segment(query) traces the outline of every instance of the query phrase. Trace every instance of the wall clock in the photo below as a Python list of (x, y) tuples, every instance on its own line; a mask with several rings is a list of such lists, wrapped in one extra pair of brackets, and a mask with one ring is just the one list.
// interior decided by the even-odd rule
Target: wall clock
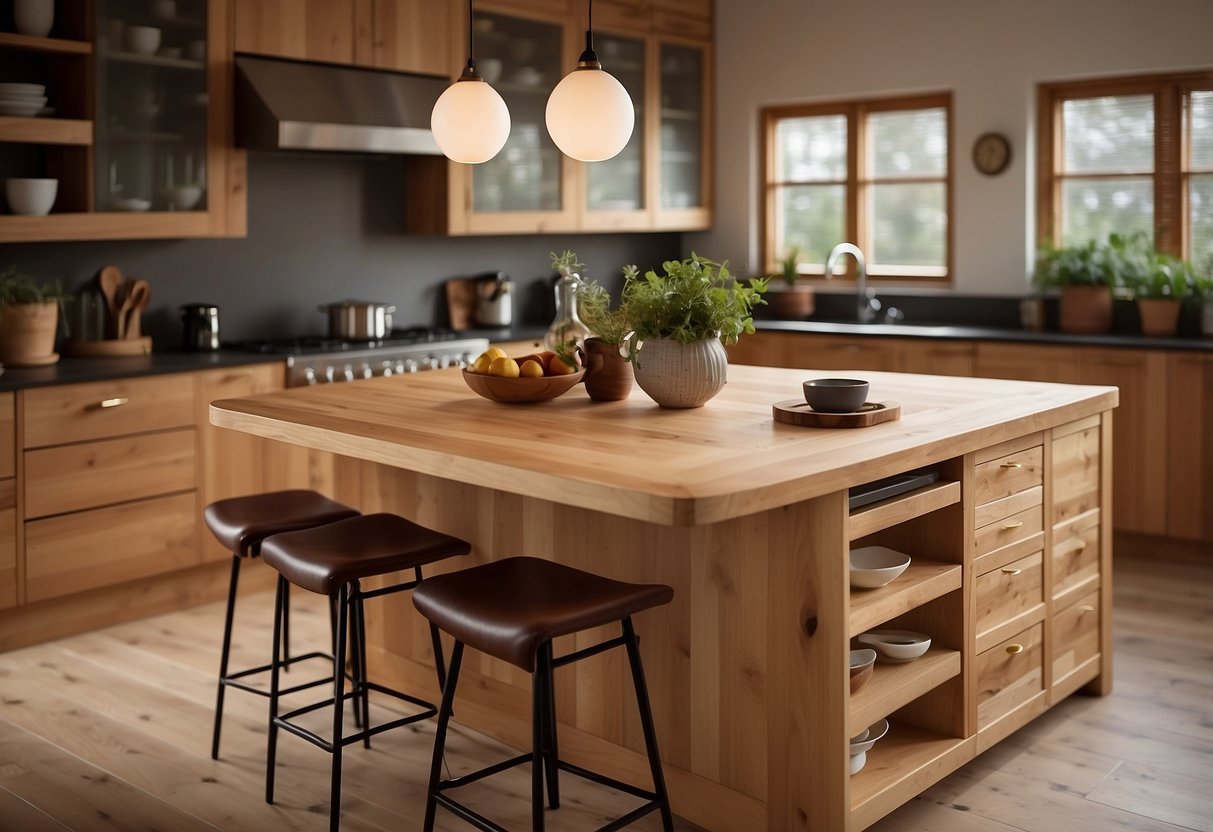
[(1008, 138), (1000, 133), (989, 132), (979, 136), (975, 142), (973, 148), (972, 156), (975, 167), (982, 173), (988, 175), (996, 175), (1004, 171), (1009, 165), (1011, 158), (1011, 150)]

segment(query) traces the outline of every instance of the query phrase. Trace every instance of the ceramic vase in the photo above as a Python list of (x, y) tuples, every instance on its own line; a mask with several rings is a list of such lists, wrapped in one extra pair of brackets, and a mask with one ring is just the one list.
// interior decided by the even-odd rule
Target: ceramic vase
[(585, 359), (586, 374), (584, 382), (587, 393), (592, 400), (600, 402), (620, 401), (626, 399), (630, 394), (634, 380), (634, 372), (632, 366), (621, 353), (619, 345), (609, 343), (595, 337), (587, 338), (583, 347)]
[(58, 360), (58, 355), (53, 352), (59, 313), (58, 301), (49, 301), (45, 303), (27, 304), (11, 304), (0, 309), (0, 364), (14, 367), (47, 365)]
[(1160, 336), (1174, 336), (1177, 330), (1180, 303), (1177, 299), (1163, 298), (1139, 298), (1137, 302), (1141, 320), (1141, 327), (1143, 335)]
[(53, 26), (55, 4), (54, 0), (15, 0), (14, 9), (14, 17), (17, 31), (22, 34), (39, 37), (46, 37), (50, 32)]
[(1063, 332), (1083, 334), (1093, 334), (1109, 332), (1112, 322), (1112, 294), (1106, 286), (1077, 285), (1064, 287), (1061, 292), (1060, 305), (1060, 328)]
[(722, 389), (727, 379), (727, 354), (718, 337), (684, 344), (668, 339), (650, 339), (633, 346), (635, 379), (638, 386), (660, 406), (670, 408), (693, 408), (703, 406)]

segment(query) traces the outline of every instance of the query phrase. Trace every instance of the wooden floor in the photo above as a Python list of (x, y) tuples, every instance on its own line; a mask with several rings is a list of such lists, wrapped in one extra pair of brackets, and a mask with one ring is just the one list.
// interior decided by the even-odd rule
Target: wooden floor
[[(327, 755), (289, 735), (281, 739), (277, 805), (263, 803), (264, 699), (229, 692), (222, 761), (209, 760), (209, 743), (222, 607), (209, 605), (0, 655), (0, 831), (83, 830), (321, 830), (327, 828)], [(1117, 562), (1115, 694), (1107, 698), (1073, 697), (871, 828), (880, 832), (1107, 832), (1111, 830), (1213, 830), (1213, 568)], [(375, 832), (418, 829), (433, 723), (384, 735), (370, 752), (354, 746), (346, 755), (342, 829)], [(549, 830), (592, 829), (629, 803), (627, 798), (565, 776), (562, 811), (549, 815)], [(511, 828), (527, 828), (528, 768), (470, 787), (468, 802)], [(234, 656), (241, 663), (261, 662), (268, 639), (269, 596), (242, 598)], [(457, 731), (449, 745), (448, 762), (457, 773), (506, 755), (506, 749), (472, 732)], [(302, 596), (293, 603), (295, 636), (323, 641), (328, 619)], [(440, 813), (440, 829), (468, 829)], [(659, 829), (652, 816), (633, 829)]]

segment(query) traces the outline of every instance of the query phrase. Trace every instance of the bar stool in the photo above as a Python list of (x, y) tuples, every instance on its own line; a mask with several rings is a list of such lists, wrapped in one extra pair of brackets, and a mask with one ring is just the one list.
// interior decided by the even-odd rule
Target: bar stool
[[(444, 793), (529, 761), (532, 766), (532, 830), (544, 830), (543, 795), (545, 774), (550, 808), (559, 808), (558, 770), (565, 771), (646, 800), (645, 804), (601, 828), (599, 832), (621, 828), (658, 809), (664, 829), (671, 832), (673, 825), (637, 640), (631, 618), (634, 613), (670, 602), (674, 592), (669, 586), (622, 583), (549, 561), (527, 557), (515, 557), (431, 578), (414, 591), (413, 602), (421, 614), (456, 639), (439, 713), (423, 829), (432, 832), (438, 804), (482, 831), (503, 832), (502, 827)], [(654, 788), (651, 792), (559, 760), (553, 679), (554, 669), (622, 645), (628, 654)], [(532, 751), (454, 779), (440, 780), (445, 741), (465, 644), (532, 673)], [(553, 638), (618, 621), (622, 626), (622, 635), (555, 659), (551, 645)]]
[[(332, 679), (333, 697), (279, 715), (279, 670), (280, 630), (284, 622), (284, 602), (279, 601), (275, 618), (270, 690), (270, 713), (266, 787), (266, 802), (273, 803), (277, 738), (280, 727), (332, 754), (330, 830), (339, 830), (342, 753), (344, 746), (360, 740), (369, 748), (371, 735), (426, 719), (438, 712), (432, 703), (367, 680), (364, 600), (411, 589), (422, 581), (422, 565), (470, 552), (468, 542), (428, 529), (396, 515), (382, 513), (358, 516), (311, 529), (274, 535), (262, 542), (263, 561), (278, 571), (277, 598), (284, 599), (289, 585), (329, 597), (336, 605), (335, 648)], [(371, 726), (369, 718), (369, 694), (371, 690), (423, 708), (419, 713)], [(329, 706), (333, 709), (333, 730), (329, 741), (291, 721), (296, 718)], [(415, 579), (368, 591), (361, 590), (360, 580), (412, 569)], [(446, 674), (438, 628), (432, 623), (430, 629), (439, 688), (444, 687)], [(344, 703), (352, 700), (356, 716), (361, 708), (360, 731), (345, 735), (343, 723)], [(353, 686), (347, 692), (345, 666), (347, 632), (352, 646)]]
[[(270, 535), (312, 527), (359, 515), (358, 511), (309, 490), (287, 490), (219, 500), (206, 507), (203, 518), (218, 541), (233, 553), (221, 655), (211, 753), (212, 759), (218, 759), (225, 691), (229, 686), (268, 698), (268, 692), (240, 680), (245, 677), (269, 670), (271, 665), (264, 665), (233, 673), (228, 672), (230, 648), (237, 590), (242, 560), (259, 556), (262, 541)], [(315, 652), (293, 657), (289, 655), (289, 611), (284, 613), (283, 648), (285, 665), (316, 658), (331, 658), (331, 654)], [(296, 686), (292, 691), (324, 683), (328, 679), (322, 678), (301, 686)]]

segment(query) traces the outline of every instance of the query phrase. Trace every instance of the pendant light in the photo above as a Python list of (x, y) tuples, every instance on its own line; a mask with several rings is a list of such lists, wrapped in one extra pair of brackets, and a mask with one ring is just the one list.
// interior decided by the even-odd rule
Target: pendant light
[(580, 55), (578, 66), (561, 80), (549, 97), (545, 114), (546, 125), (553, 140), (564, 154), (581, 161), (602, 161), (614, 157), (626, 146), (634, 128), (635, 116), (633, 103), (625, 88), (615, 77), (604, 71), (593, 47), (592, 20), (592, 0), (588, 0), (589, 12), (585, 51)]
[(468, 0), (468, 60), (460, 78), (448, 87), (435, 103), (431, 116), (431, 127), (435, 140), (445, 156), (454, 161), (469, 164), (483, 163), (493, 158), (503, 147), (509, 135), (511, 124), (509, 111), (502, 97), (476, 70), (473, 49), (473, 19), (472, 0)]

